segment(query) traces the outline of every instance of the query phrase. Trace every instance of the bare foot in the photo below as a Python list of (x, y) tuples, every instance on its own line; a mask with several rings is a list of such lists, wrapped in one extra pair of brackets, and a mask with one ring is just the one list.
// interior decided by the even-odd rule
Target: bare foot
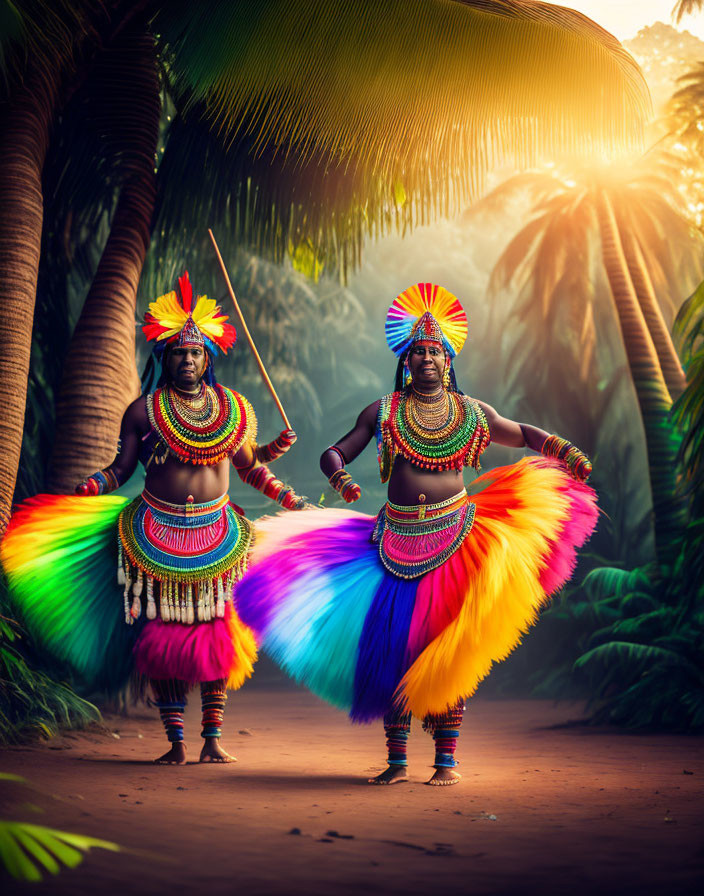
[(386, 785), (400, 783), (407, 780), (407, 767), (399, 765), (389, 765), (387, 769), (375, 777), (368, 779), (368, 783), (376, 785)]
[(178, 741), (173, 743), (170, 750), (160, 757), (154, 760), (155, 764), (181, 765), (186, 764), (186, 748), (183, 742)]
[(199, 762), (204, 763), (212, 762), (219, 763), (228, 763), (237, 762), (236, 758), (227, 753), (220, 745), (218, 737), (205, 737), (204, 744), (200, 755)]
[(438, 767), (432, 777), (425, 783), (429, 785), (438, 786), (443, 786), (454, 785), (461, 779), (461, 775), (457, 772), (450, 768), (444, 767)]

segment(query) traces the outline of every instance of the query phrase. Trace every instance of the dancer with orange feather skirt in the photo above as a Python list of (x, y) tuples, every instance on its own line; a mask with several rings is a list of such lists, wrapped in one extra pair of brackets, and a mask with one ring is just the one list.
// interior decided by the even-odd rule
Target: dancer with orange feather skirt
[[(506, 657), (537, 617), (539, 609), (573, 572), (576, 551), (594, 529), (597, 513), (595, 493), (584, 482), (592, 468), (585, 455), (569, 443), (538, 428), (504, 419), (492, 407), (458, 391), (451, 361), (467, 338), (467, 320), (459, 301), (442, 287), (420, 282), (397, 297), (386, 319), (387, 342), (399, 359), (395, 391), (362, 410), (353, 429), (322, 454), (321, 469), (346, 502), (356, 501), (361, 493), (346, 468), (376, 435), (382, 482), (389, 481), (389, 499), (376, 518), (340, 509), (305, 509), (299, 514), (259, 520), (252, 567), (238, 587), (238, 608), (267, 651), (293, 676), (326, 700), (349, 711), (353, 721), (385, 720), (389, 767), (369, 783), (390, 784), (407, 780), (406, 745), (412, 715), (422, 719), (435, 740), (435, 772), (427, 784), (450, 785), (459, 780), (454, 755), (465, 702), (494, 663)], [(479, 491), (470, 498), (463, 484), (463, 467), (479, 468), (480, 456), (491, 440), (504, 445), (530, 448), (542, 454), (492, 471), (475, 480)]]
[[(212, 356), (233, 346), (237, 334), (213, 300), (201, 295), (195, 300), (187, 272), (179, 280), (178, 287), (150, 304), (143, 331), (156, 344), (150, 361), (151, 373), (161, 363), (161, 376), (155, 391), (141, 396), (128, 407), (123, 418), (117, 456), (107, 468), (93, 474), (77, 487), (78, 497), (40, 495), (22, 504), (13, 516), (0, 552), (14, 602), (29, 632), (89, 687), (114, 690), (124, 685), (132, 670), (150, 681), (171, 748), (157, 763), (184, 764), (183, 717), (188, 687), (200, 683), (203, 713), (201, 762), (233, 760), (219, 744), (227, 688), (237, 689), (252, 672), (257, 650), (253, 633), (239, 618), (232, 603), (232, 588), (245, 570), (251, 550), (253, 526), (227, 498), (230, 459), (241, 479), (287, 509), (300, 509), (304, 503), (264, 465), (282, 455), (295, 442), (295, 433), (288, 429), (269, 445), (257, 446), (257, 418), (245, 397), (215, 382)], [(145, 491), (135, 500), (106, 495), (128, 480), (141, 459), (146, 471)]]

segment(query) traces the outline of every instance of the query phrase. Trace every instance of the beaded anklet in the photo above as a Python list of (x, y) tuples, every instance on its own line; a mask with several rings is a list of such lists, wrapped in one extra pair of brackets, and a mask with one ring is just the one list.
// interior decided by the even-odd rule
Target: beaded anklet
[(388, 757), (387, 761), (389, 765), (407, 766), (407, 743), (410, 732), (411, 718), (411, 714), (407, 714), (400, 716), (389, 716), (385, 717), (384, 722)]
[(212, 737), (220, 738), (221, 734), (225, 703), (228, 700), (224, 681), (201, 683), (202, 727), (201, 737), (205, 738)]

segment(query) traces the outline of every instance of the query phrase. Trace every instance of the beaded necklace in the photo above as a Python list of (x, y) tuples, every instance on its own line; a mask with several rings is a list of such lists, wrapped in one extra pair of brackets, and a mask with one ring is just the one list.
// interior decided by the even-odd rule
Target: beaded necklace
[(475, 400), (454, 392), (445, 392), (435, 400), (419, 399), (411, 389), (384, 397), (380, 404), (378, 442), (382, 481), (387, 481), (395, 456), (399, 454), (419, 468), (437, 471), (454, 469), (461, 470), (465, 465), (479, 469), (479, 457), (489, 442), (490, 436), (485, 415)]
[[(212, 386), (202, 383), (199, 392), (192, 396), (185, 395), (168, 386), (159, 389), (147, 396), (147, 413), (151, 425), (162, 441), (165, 449), (183, 462), (206, 465), (214, 465), (236, 452), (246, 440), (256, 439), (256, 418), (249, 402), (240, 394), (218, 384)], [(155, 452), (158, 461), (159, 451), (158, 446)]]

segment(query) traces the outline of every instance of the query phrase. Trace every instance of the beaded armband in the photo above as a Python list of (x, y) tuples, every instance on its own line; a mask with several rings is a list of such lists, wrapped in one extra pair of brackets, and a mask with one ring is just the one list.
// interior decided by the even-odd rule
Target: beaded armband
[(266, 465), (260, 464), (255, 460), (250, 464), (244, 467), (235, 467), (241, 480), (262, 493), (285, 508), (291, 510), (302, 509), (305, 504), (305, 499), (297, 495), (291, 487), (286, 485), (271, 472)]
[(255, 451), (255, 455), (258, 461), (265, 464), (270, 463), (281, 457), (290, 449), (297, 439), (296, 433), (292, 430), (284, 430), (275, 440), (265, 445), (257, 445)]
[(343, 466), (346, 466), (347, 460), (341, 449), (336, 445), (330, 445), (326, 451), (332, 451), (337, 454)]
[(109, 467), (105, 469), (94, 473), (76, 487), (76, 493), (93, 496), (105, 494), (116, 490), (120, 484), (114, 472)]
[(358, 500), (361, 495), (361, 487), (353, 481), (351, 476), (345, 469), (341, 469), (334, 472), (329, 478), (329, 482), (332, 488), (339, 492), (342, 497), (348, 504)]
[(555, 435), (550, 435), (545, 441), (541, 449), (541, 454), (547, 457), (552, 457), (564, 463), (573, 477), (584, 482), (592, 472), (592, 464), (586, 455), (570, 442)]

